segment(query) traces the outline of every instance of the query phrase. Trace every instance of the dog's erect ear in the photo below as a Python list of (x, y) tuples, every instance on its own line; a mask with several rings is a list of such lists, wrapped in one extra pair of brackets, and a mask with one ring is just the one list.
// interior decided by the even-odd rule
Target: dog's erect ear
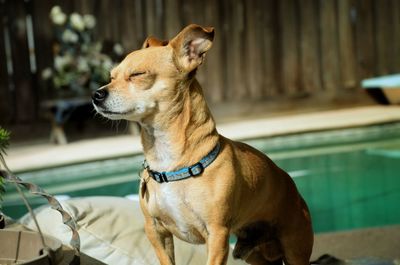
[(203, 61), (206, 52), (211, 48), (214, 36), (214, 28), (210, 27), (202, 27), (198, 25), (192, 24), (183, 29), (176, 37), (171, 40), (169, 44), (173, 47), (178, 65), (181, 69), (185, 71), (190, 72), (199, 66)]
[(147, 37), (142, 46), (142, 50), (143, 49), (150, 47), (165, 46), (169, 43), (168, 42), (167, 40), (160, 40), (152, 36), (148, 36), (150, 37)]

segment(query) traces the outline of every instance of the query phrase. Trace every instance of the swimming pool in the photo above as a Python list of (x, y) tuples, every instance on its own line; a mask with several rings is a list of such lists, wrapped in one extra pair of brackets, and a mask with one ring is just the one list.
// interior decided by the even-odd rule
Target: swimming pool
[[(265, 152), (281, 167), (291, 175), (309, 206), (312, 214), (315, 232), (346, 230), (356, 228), (400, 224), (400, 123), (386, 124), (355, 128), (317, 132), (249, 140), (246, 142)], [(21, 172), (17, 175), (25, 180), (34, 182), (53, 194), (73, 197), (97, 195), (128, 196), (138, 191), (138, 177), (137, 172), (141, 169), (142, 156), (128, 156), (99, 161), (38, 170), (31, 172)], [(3, 204), (3, 211), (13, 217), (18, 217), (26, 212), (12, 185), (8, 185)], [(29, 197), (32, 205), (36, 206), (46, 203), (43, 199), (36, 197)]]

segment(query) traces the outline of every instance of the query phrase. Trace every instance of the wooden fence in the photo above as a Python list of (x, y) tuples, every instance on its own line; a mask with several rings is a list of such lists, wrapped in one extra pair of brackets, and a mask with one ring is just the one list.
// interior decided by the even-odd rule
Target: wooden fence
[[(291, 98), (301, 96), (325, 95), (333, 98), (345, 91), (357, 91), (362, 78), (400, 72), (400, 0), (394, 0), (122, 0), (71, 0), (67, 1), (45, 0), (3, 0), (0, 4), (3, 24), (0, 29), (0, 122), (33, 122), (37, 116), (38, 103), (46, 96), (36, 75), (31, 73), (26, 25), (25, 21), (27, 14), (32, 16), (37, 68), (37, 73), (52, 63), (52, 36), (53, 32), (48, 13), (53, 5), (60, 5), (66, 13), (76, 12), (94, 14), (97, 19), (96, 39), (119, 41), (127, 51), (139, 48), (147, 35), (154, 35), (164, 39), (173, 37), (181, 28), (190, 23), (215, 26), (216, 34), (214, 45), (197, 76), (210, 102), (258, 101), (278, 97)], [(5, 46), (5, 40), (7, 33), (11, 41), (13, 74), (7, 73)]]

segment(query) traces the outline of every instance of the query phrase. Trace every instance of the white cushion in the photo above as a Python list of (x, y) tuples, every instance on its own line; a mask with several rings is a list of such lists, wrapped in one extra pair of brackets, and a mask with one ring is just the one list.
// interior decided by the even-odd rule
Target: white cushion
[[(84, 197), (61, 202), (64, 209), (72, 215), (76, 222), (81, 240), (81, 251), (90, 256), (108, 264), (116, 264), (121, 265), (128, 264), (159, 264), (154, 251), (144, 232), (143, 217), (138, 202), (118, 197)], [(69, 228), (62, 223), (61, 215), (56, 211), (47, 206), (43, 206), (35, 210), (35, 213), (43, 233), (48, 234), (61, 240), (64, 244), (68, 244), (71, 236)], [(176, 264), (202, 265), (206, 263), (207, 257), (205, 245), (191, 245), (175, 238), (175, 248)], [(36, 230), (34, 223), (29, 214), (21, 218), (20, 222), (31, 229)], [(244, 262), (238, 261), (234, 261), (230, 255), (228, 264), (245, 264)]]

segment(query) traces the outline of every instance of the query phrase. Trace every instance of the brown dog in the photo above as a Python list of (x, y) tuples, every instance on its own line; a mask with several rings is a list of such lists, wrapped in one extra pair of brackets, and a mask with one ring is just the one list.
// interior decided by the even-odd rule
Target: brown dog
[(161, 264), (174, 264), (174, 252), (173, 235), (185, 241), (195, 244), (207, 243), (208, 257), (208, 264), (226, 264), (229, 247), (228, 241), (230, 233), (236, 234), (238, 240), (233, 253), (234, 257), (243, 259), (252, 264), (269, 264), (273, 262), (295, 265), (305, 265), (309, 263), (313, 242), (313, 234), (309, 212), (304, 201), (298, 192), (291, 178), (262, 153), (243, 143), (232, 141), (218, 134), (215, 124), (204, 98), (201, 87), (194, 77), (197, 68), (203, 61), (205, 53), (211, 48), (214, 35), (214, 28), (206, 28), (196, 25), (189, 25), (169, 42), (163, 42), (151, 37), (146, 40), (142, 49), (131, 53), (111, 72), (111, 83), (97, 90), (93, 96), (93, 103), (98, 112), (111, 119), (123, 119), (140, 122), (142, 142), (147, 165), (143, 175), (140, 194), (142, 210), (146, 220), (145, 227), (146, 234), (154, 247)]

